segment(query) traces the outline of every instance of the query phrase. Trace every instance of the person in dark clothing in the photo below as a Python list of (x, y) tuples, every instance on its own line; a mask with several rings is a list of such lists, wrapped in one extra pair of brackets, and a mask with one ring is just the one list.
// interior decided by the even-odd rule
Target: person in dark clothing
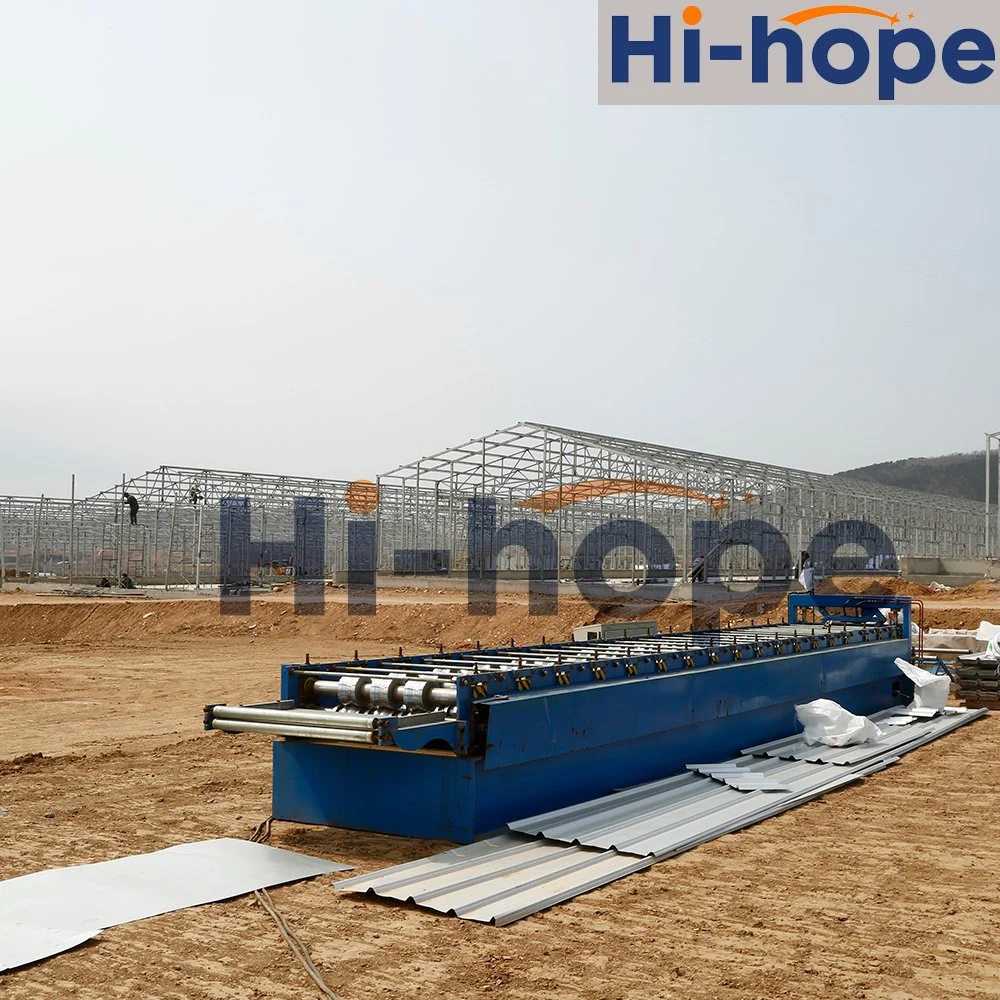
[(699, 554), (695, 558), (692, 564), (691, 579), (692, 582), (705, 582), (705, 561), (703, 556)]
[(137, 516), (139, 505), (138, 501), (134, 496), (127, 492), (125, 492), (123, 496), (123, 503), (128, 504), (130, 515), (130, 522), (133, 526), (137, 524)]
[(201, 499), (200, 489), (197, 485), (193, 485), (189, 488), (188, 495), (189, 504), (197, 505)]

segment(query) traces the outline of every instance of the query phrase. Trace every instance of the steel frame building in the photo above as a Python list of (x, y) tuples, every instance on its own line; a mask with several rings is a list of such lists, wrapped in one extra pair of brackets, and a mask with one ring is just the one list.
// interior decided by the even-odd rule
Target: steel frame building
[[(909, 556), (976, 558), (986, 555), (982, 506), (975, 502), (631, 440), (536, 423), (521, 423), (404, 465), (380, 477), (380, 490), (389, 496), (380, 506), (381, 521), (403, 530), (405, 547), (419, 549), (445, 538), (460, 560), (463, 552), (481, 553), (483, 564), (497, 555), (487, 546), (469, 544), (468, 523), (455, 512), (468, 497), (491, 497), (497, 504), (496, 527), (515, 524), (515, 535), (527, 519), (542, 522), (554, 534), (560, 575), (590, 567), (611, 542), (601, 525), (639, 523), (604, 562), (605, 570), (659, 572), (645, 555), (628, 550), (639, 543), (648, 553), (654, 529), (672, 544), (675, 576), (688, 578), (698, 559), (711, 558), (722, 575), (787, 575), (799, 553), (809, 550), (822, 571), (837, 568), (895, 568), (891, 560)], [(523, 550), (511, 545), (488, 565), (457, 568), (527, 570)], [(386, 567), (389, 546), (397, 539), (381, 531), (379, 564)], [(835, 566), (835, 552), (845, 547), (846, 566)], [(892, 545), (887, 547), (868, 526), (881, 530)]]
[[(822, 572), (847, 568), (894, 568), (901, 557), (982, 558), (999, 549), (985, 534), (983, 504), (526, 421), (397, 467), (361, 489), (370, 502), (352, 503), (349, 482), (163, 465), (85, 499), (0, 497), (0, 571), (8, 579), (118, 580), (124, 572), (145, 585), (198, 586), (219, 580), (220, 514), (228, 498), (247, 498), (250, 507), (252, 580), (263, 583), (287, 575), (295, 534), (296, 498), (320, 498), (324, 507), (325, 576), (347, 571), (349, 523), (361, 519), (373, 525), (377, 570), (401, 575), (446, 572), (556, 577), (600, 572), (632, 578), (689, 578), (703, 560), (714, 575), (732, 578), (788, 577), (805, 549)], [(125, 489), (140, 501), (139, 523), (132, 527), (121, 499)], [(995, 506), (985, 524), (996, 524)]]

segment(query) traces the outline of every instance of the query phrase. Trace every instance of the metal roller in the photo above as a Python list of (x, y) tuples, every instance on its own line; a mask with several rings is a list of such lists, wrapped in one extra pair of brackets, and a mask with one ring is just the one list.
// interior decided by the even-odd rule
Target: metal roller
[(366, 687), (371, 682), (369, 677), (342, 676), (337, 683), (336, 695), (340, 704), (365, 706), (367, 702)]
[(372, 715), (367, 716), (329, 710), (297, 709), (270, 709), (249, 707), (218, 705), (213, 710), (213, 719), (218, 720), (240, 722), (254, 722), (266, 724), (288, 725), (371, 731), (375, 728), (377, 717)]
[[(416, 682), (392, 678), (379, 678), (384, 685), (392, 685), (389, 689), (393, 699), (391, 703), (374, 701), (370, 690), (375, 681), (371, 678), (356, 678), (343, 676), (338, 680), (314, 680), (311, 689), (315, 695), (332, 695), (337, 697), (341, 704), (352, 704), (364, 707), (370, 704), (379, 704), (396, 709), (404, 707), (414, 707), (405, 702), (405, 687)], [(431, 682), (432, 686), (427, 693), (427, 702), (422, 703), (422, 707), (429, 709), (433, 707), (450, 708), (457, 704), (457, 693), (454, 687), (442, 685), (438, 682)], [(352, 701), (345, 703), (341, 697), (341, 685), (349, 681)]]
[(435, 682), (416, 680), (411, 680), (406, 683), (403, 689), (403, 701), (405, 706), (410, 709), (431, 708), (430, 695), (436, 686)]
[(403, 703), (402, 697), (397, 695), (398, 690), (403, 687), (405, 683), (402, 679), (381, 677), (373, 679), (369, 686), (368, 694), (371, 705), (393, 709), (402, 707)]
[(334, 741), (338, 742), (375, 743), (376, 739), (374, 732), (359, 730), (329, 728), (314, 726), (281, 725), (256, 722), (224, 720), (217, 719), (212, 722), (212, 729), (233, 733), (258, 733), (277, 736), (292, 737), (313, 741)]

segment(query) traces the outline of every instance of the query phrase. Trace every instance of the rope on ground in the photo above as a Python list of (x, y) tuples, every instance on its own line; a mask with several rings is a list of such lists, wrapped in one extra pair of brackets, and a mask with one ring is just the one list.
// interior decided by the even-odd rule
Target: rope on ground
[(273, 920), (282, 936), (305, 971), (313, 981), (321, 994), (330, 1000), (341, 1000), (327, 985), (318, 969), (313, 962), (306, 946), (277, 909), (266, 888), (253, 893), (261, 905)]
[(271, 826), (274, 816), (269, 816), (258, 824), (252, 832), (250, 838), (251, 842), (265, 844), (269, 842), (271, 834)]
[[(277, 908), (266, 889), (262, 889), (254, 892), (255, 897), (274, 922), (283, 938), (289, 946), (293, 954), (317, 987), (321, 994), (330, 1000), (341, 1000), (328, 986), (311, 958), (308, 949)], [(273, 816), (269, 816), (258, 824), (251, 833), (250, 840), (255, 843), (267, 844), (270, 840)]]

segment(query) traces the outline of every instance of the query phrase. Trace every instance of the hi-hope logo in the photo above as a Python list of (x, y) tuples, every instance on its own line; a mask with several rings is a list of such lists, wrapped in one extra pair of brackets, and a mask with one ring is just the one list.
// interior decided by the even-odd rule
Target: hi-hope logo
[(775, 0), (691, 4), (664, 0), (599, 0), (599, 99), (606, 104), (1000, 104), (1000, 77), (995, 73), (996, 39), (1000, 39), (1000, 5), (978, 0), (917, 0), (918, 6), (901, 11), (842, 4), (800, 7)]

